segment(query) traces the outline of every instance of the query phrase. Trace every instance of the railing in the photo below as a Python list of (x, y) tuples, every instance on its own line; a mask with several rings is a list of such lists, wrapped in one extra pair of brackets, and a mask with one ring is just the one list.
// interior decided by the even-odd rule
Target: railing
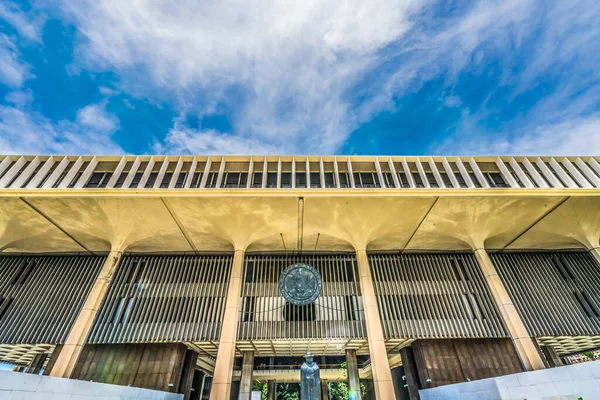
[(111, 157), (68, 156), (0, 156), (0, 189), (197, 189), (286, 188), (290, 189), (397, 188), (425, 189), (462, 188), (600, 188), (600, 165), (597, 158), (591, 157), (391, 157), (350, 157), (346, 156), (314, 157), (272, 156), (265, 157), (135, 156)]

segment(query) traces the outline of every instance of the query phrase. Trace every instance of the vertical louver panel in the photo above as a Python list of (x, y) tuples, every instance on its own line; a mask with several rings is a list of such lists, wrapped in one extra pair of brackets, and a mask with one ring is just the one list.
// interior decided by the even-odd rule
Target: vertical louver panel
[(125, 343), (215, 340), (219, 338), (232, 262), (232, 255), (124, 255), (121, 261), (90, 333), (89, 343)]
[(370, 254), (369, 259), (384, 335), (388, 338), (464, 338), (487, 337), (505, 337), (507, 334), (486, 282), (474, 256), (470, 254), (406, 254), (384, 255)]
[(560, 253), (548, 252), (538, 253), (497, 253), (490, 256), (531, 336), (569, 336), (600, 335), (600, 268), (591, 255), (587, 253), (565, 252)]
[(0, 343), (5, 344), (59, 344), (64, 342), (87, 296), (104, 261), (105, 256), (0, 256)]
[[(362, 300), (359, 287), (357, 266), (354, 254), (274, 255), (250, 255), (245, 257), (242, 293), (242, 307), (238, 332), (238, 340), (259, 339), (266, 340), (284, 338), (366, 338)], [(285, 268), (295, 263), (308, 263), (320, 272), (323, 284), (321, 296), (313, 304), (299, 307), (286, 303), (279, 290), (278, 281)]]

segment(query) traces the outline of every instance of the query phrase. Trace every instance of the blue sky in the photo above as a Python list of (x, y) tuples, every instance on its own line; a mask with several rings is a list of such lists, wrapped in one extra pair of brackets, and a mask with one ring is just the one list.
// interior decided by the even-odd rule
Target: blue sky
[(543, 1), (527, 0), (486, 1), (382, 0), (358, 1), (323, 0), (246, 2), (231, 0), (216, 2), (183, 0), (173, 1), (72, 0), (18, 1), (0, 1), (0, 153), (263, 154), (600, 154), (600, 2), (596, 0)]

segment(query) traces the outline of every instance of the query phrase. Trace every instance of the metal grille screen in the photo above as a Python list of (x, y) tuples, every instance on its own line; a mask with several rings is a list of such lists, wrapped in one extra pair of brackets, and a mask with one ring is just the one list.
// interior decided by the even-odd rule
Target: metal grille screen
[(370, 254), (369, 259), (384, 335), (388, 338), (465, 338), (488, 337), (506, 337), (507, 334), (486, 282), (473, 254), (418, 254), (382, 255)]
[[(244, 278), (242, 290), (242, 311), (238, 331), (238, 339), (243, 340), (255, 339), (306, 338), (366, 338), (363, 307), (360, 293), (356, 260), (353, 254), (328, 255), (316, 254), (314, 255), (245, 255)], [(311, 305), (299, 307), (286, 303), (279, 290), (278, 283), (284, 268), (295, 263), (306, 263), (315, 267), (321, 274), (323, 285), (321, 296)]]
[(539, 253), (497, 253), (490, 256), (515, 305), (531, 336), (567, 336), (600, 335), (600, 267), (589, 253), (561, 253), (541, 252)]
[(63, 343), (82, 306), (105, 259), (105, 256), (0, 256), (0, 344), (58, 344)]
[(232, 263), (232, 255), (199, 256), (195, 255), (127, 255), (122, 257), (115, 276), (92, 328), (89, 339), (89, 343), (125, 343), (215, 340), (219, 338), (224, 311), (226, 295)]

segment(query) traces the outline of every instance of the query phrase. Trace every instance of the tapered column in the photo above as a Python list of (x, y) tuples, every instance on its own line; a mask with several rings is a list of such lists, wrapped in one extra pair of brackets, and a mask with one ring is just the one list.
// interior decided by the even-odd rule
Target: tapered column
[(526, 370), (536, 370), (545, 368), (543, 360), (532, 339), (529, 335), (525, 326), (509, 296), (506, 288), (500, 278), (495, 267), (485, 249), (478, 249), (474, 252), (503, 319), (508, 329), (517, 351)]
[(276, 386), (277, 384), (275, 380), (268, 380), (267, 383), (267, 399), (270, 400), (276, 400)]
[(357, 250), (356, 254), (357, 258), (360, 281), (367, 333), (374, 385), (377, 399), (394, 399), (394, 389), (386, 349), (375, 293), (367, 255), (365, 250)]
[(231, 390), (232, 374), (234, 361), (240, 299), (244, 253), (242, 250), (236, 250), (234, 256), (223, 320), (213, 379), (210, 396), (210, 400), (216, 400), (229, 399)]
[(60, 352), (53, 365), (49, 375), (56, 377), (70, 378), (92, 325), (101, 303), (105, 296), (120, 259), (122, 252), (113, 250), (109, 253), (99, 274), (79, 314), (76, 319)]
[(356, 352), (353, 348), (352, 350), (346, 350), (347, 373), (348, 377), (349, 400), (361, 400), (360, 381)]
[(253, 376), (254, 356), (254, 351), (244, 351), (243, 354), (243, 361), (241, 377), (239, 395), (238, 400), (251, 400)]

